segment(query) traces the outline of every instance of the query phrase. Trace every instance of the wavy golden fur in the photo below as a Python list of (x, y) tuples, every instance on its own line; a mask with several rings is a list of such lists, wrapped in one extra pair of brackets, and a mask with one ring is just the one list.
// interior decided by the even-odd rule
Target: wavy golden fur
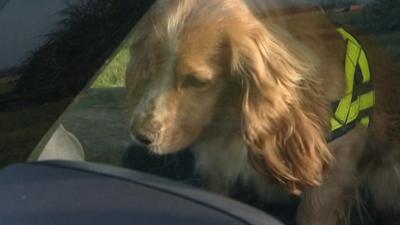
[[(318, 7), (305, 5), (300, 1), (278, 0), (159, 0), (134, 29), (133, 56), (127, 69), (126, 82), (131, 110), (131, 134), (136, 141), (147, 146), (151, 152), (158, 154), (174, 153), (192, 145), (196, 161), (196, 169), (204, 178), (207, 188), (218, 192), (229, 193), (237, 182), (253, 187), (262, 199), (281, 201), (286, 198), (271, 181), (275, 181), (291, 193), (301, 196), (302, 200), (298, 214), (298, 224), (336, 224), (339, 220), (338, 211), (343, 208), (348, 196), (355, 194), (357, 184), (364, 178), (368, 184), (368, 175), (357, 176), (360, 164), (372, 150), (366, 152), (369, 136), (364, 129), (357, 127), (342, 137), (328, 144), (329, 121), (332, 114), (330, 103), (341, 98), (344, 94), (345, 81), (344, 70), (345, 43), (332, 24)], [(400, 104), (383, 98), (383, 91), (396, 83), (387, 66), (372, 70), (375, 76), (382, 76), (376, 80), (377, 101), (384, 100), (376, 105), (374, 125), (376, 136), (384, 138), (385, 128), (393, 119), (388, 119), (388, 107), (400, 109)], [(382, 60), (383, 53), (371, 53), (370, 63)], [(379, 170), (374, 167), (374, 172), (365, 173), (381, 174), (396, 167)]]
[[(230, 34), (232, 54), (232, 71), (241, 77), (243, 84), (243, 94), (242, 113), (244, 126), (243, 131), (244, 140), (249, 147), (250, 155), (257, 170), (262, 173), (269, 172), (292, 192), (298, 192), (305, 186), (312, 186), (320, 184), (323, 170), (327, 167), (332, 157), (328, 148), (325, 135), (329, 129), (329, 100), (325, 95), (314, 64), (317, 60), (315, 56), (293, 39), (271, 26), (266, 29), (263, 25), (258, 23), (253, 24), (245, 23), (244, 31), (239, 31), (248, 34), (244, 36), (236, 33)], [(239, 32), (237, 27), (233, 32)], [(280, 41), (286, 45), (279, 45)], [(280, 37), (279, 41), (276, 37)]]

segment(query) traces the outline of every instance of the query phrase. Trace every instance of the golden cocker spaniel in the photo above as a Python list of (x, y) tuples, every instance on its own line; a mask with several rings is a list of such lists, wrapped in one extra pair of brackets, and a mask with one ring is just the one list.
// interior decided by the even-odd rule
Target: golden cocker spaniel
[(389, 208), (395, 211), (399, 209), (400, 190), (398, 168), (400, 159), (394, 147), (377, 144), (379, 139), (386, 141), (394, 137), (387, 134), (395, 119), (392, 114), (400, 109), (396, 84), (400, 84), (392, 74), (396, 68), (385, 66), (390, 61), (382, 50), (372, 44), (368, 51), (369, 40), (360, 41), (366, 47), (374, 83), (375, 103), (369, 133), (362, 125), (357, 125), (338, 138), (328, 141), (333, 113), (331, 105), (346, 95), (346, 82), (345, 69), (346, 43), (335, 27), (318, 7), (310, 7), (300, 1), (274, 0), (159, 0), (136, 26), (131, 48), (133, 52), (126, 74), (126, 83), (129, 93), (131, 133), (135, 140), (157, 154), (175, 153), (191, 145), (194, 152), (197, 172), (203, 176), (206, 188), (219, 193), (229, 193), (238, 182), (254, 188), (260, 198), (270, 201), (284, 201), (291, 194), (300, 195), (301, 199), (297, 220), (299, 225), (332, 225), (342, 223), (340, 213), (356, 195), (358, 184), (363, 183), (370, 191), (377, 209), (382, 210)]

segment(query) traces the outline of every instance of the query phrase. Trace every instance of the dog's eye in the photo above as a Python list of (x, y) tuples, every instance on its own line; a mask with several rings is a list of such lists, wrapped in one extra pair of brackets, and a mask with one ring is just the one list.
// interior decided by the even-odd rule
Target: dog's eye
[(182, 87), (189, 87), (200, 88), (205, 87), (211, 82), (208, 80), (202, 80), (198, 78), (193, 75), (187, 75), (182, 84)]

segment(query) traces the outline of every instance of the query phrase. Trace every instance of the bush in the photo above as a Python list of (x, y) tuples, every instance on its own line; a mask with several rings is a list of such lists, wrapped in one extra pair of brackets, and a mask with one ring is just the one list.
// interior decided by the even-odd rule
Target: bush
[(87, 83), (104, 63), (154, 1), (150, 0), (82, 0), (78, 3), (69, 5), (67, 9), (62, 12), (64, 18), (60, 23), (58, 29), (49, 35), (47, 40), (44, 45), (31, 54), (26, 61), (26, 67), (23, 69), (21, 78), (17, 84), (15, 90), (16, 94), (35, 101), (44, 102), (56, 100), (67, 97), (76, 96)]

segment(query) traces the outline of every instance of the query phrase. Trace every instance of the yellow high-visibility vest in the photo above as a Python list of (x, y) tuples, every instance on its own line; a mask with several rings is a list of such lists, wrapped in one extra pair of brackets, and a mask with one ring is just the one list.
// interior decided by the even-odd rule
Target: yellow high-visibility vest
[(358, 124), (368, 128), (372, 114), (372, 109), (375, 99), (369, 66), (366, 54), (361, 45), (349, 32), (342, 28), (338, 28), (337, 30), (342, 36), (346, 43), (345, 71), (346, 83), (345, 94), (343, 98), (332, 104), (333, 110), (333, 114), (330, 121), (331, 129), (329, 140), (335, 139), (343, 135), (353, 128)]

